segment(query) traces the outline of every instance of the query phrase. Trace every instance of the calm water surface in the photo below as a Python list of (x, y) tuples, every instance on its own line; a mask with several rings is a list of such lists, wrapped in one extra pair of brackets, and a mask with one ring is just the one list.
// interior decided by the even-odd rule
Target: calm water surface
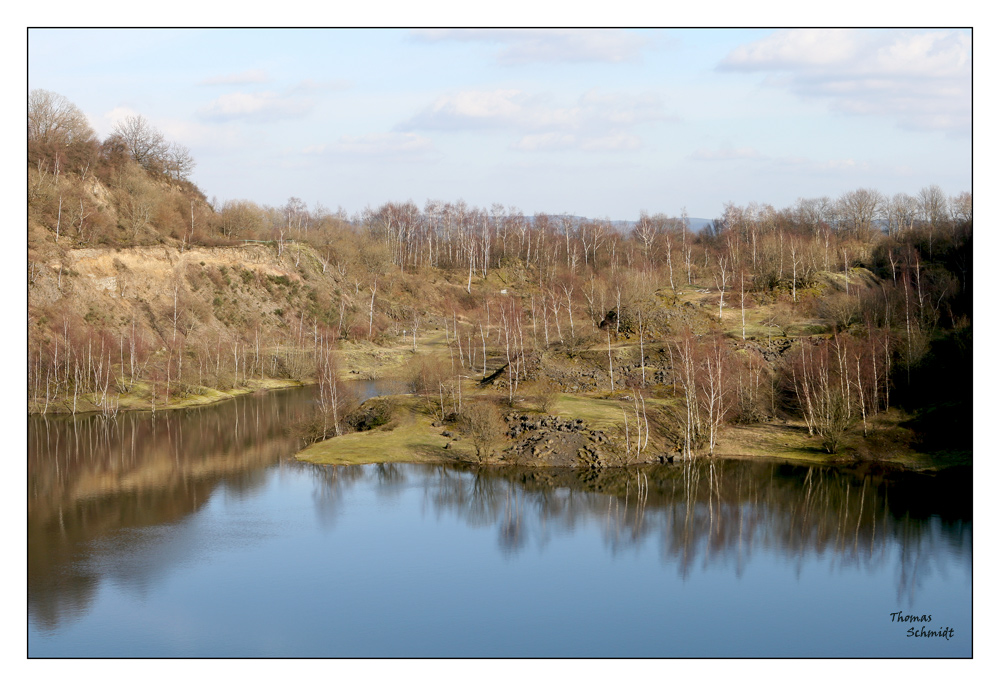
[[(288, 430), (313, 403), (310, 389), (297, 389), (184, 412), (125, 415), (110, 423), (95, 417), (32, 419), (29, 426), (28, 536), (29, 540), (28, 634), (30, 656), (970, 656), (972, 519), (970, 478), (892, 476), (777, 464), (719, 461), (625, 472), (490, 470), (428, 465), (312, 466), (290, 460), (298, 445)], [(892, 613), (932, 616), (928, 621), (892, 621)], [(907, 636), (912, 632), (954, 630), (948, 638)]]

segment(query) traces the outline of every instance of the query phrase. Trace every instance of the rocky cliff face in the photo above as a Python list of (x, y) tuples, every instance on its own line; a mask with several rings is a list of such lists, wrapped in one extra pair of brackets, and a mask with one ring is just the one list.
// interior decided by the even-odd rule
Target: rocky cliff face
[(286, 249), (281, 257), (273, 246), (252, 245), (237, 247), (194, 247), (183, 251), (175, 247), (92, 248), (64, 250), (30, 267), (29, 321), (34, 320), (36, 335), (46, 337), (48, 327), (59, 328), (59, 321), (82, 317), (91, 328), (113, 332), (134, 326), (152, 338), (162, 338), (166, 330), (173, 336), (176, 324), (184, 336), (242, 334), (249, 328), (271, 334), (287, 327), (306, 310), (328, 300), (338, 286), (331, 274), (324, 275), (310, 247), (297, 245)]

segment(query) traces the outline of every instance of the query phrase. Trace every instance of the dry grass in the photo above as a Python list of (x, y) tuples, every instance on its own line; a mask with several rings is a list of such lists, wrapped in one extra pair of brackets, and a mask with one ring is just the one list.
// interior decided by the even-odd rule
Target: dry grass
[(821, 448), (822, 438), (809, 435), (804, 421), (771, 422), (747, 426), (730, 425), (723, 427), (716, 449), (716, 456), (778, 459), (812, 463), (851, 462), (855, 461), (892, 463), (908, 469), (921, 470), (934, 470), (950, 466), (971, 464), (971, 456), (966, 453), (942, 454), (924, 454), (912, 448), (913, 433), (902, 426), (909, 416), (893, 409), (868, 419), (868, 436), (864, 435), (862, 422), (858, 421), (851, 426), (841, 448), (834, 454), (830, 454)]
[[(401, 337), (398, 341), (388, 346), (382, 346), (366, 341), (351, 342), (346, 340), (339, 345), (340, 374), (343, 379), (406, 379), (410, 373), (410, 365), (414, 357), (412, 337)], [(419, 334), (417, 338), (417, 355), (431, 354), (447, 358), (448, 353), (446, 345), (444, 329)]]
[[(303, 386), (302, 382), (286, 379), (252, 379), (247, 381), (247, 385), (239, 388), (223, 390), (202, 387), (199, 392), (173, 398), (168, 404), (163, 404), (161, 396), (157, 398), (156, 411), (169, 410), (203, 406), (231, 399), (259, 391), (273, 390)], [(117, 398), (119, 411), (142, 411), (151, 409), (149, 384), (141, 382), (135, 385), (132, 393), (122, 395)], [(78, 411), (99, 411), (94, 394), (86, 394), (78, 403)], [(117, 394), (109, 393), (113, 402)]]
[(805, 423), (794, 421), (789, 423), (775, 422), (743, 426), (739, 425), (727, 425), (722, 428), (716, 447), (716, 457), (749, 457), (772, 458), (810, 462), (827, 462), (832, 457), (820, 447), (821, 440), (816, 436), (809, 436)]

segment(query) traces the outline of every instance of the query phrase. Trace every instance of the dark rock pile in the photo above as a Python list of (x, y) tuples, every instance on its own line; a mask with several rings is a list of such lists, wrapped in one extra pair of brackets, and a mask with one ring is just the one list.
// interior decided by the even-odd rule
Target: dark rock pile
[(607, 438), (603, 432), (590, 430), (582, 419), (563, 419), (552, 415), (530, 416), (525, 414), (511, 413), (504, 418), (508, 426), (507, 437), (509, 443), (503, 451), (504, 461), (510, 463), (555, 466), (588, 466), (594, 462), (598, 467), (612, 462)]
[[(550, 415), (530, 415), (510, 412), (504, 418), (508, 426), (507, 436), (508, 444), (503, 451), (503, 461), (512, 464), (546, 466), (566, 466), (596, 468), (621, 465), (624, 461), (619, 442), (601, 430), (592, 430), (583, 419), (565, 419)], [(665, 461), (659, 455), (643, 455), (645, 462), (655, 463)]]

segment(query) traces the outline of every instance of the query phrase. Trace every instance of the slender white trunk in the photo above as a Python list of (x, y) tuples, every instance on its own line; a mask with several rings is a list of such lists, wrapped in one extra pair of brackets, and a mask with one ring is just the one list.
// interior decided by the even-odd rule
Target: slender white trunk
[(607, 332), (608, 347), (609, 365), (611, 392), (614, 392), (614, 378), (613, 363), (611, 343), (610, 332), (610, 326)]
[(843, 249), (844, 260), (845, 268), (845, 292), (849, 295), (849, 275), (848, 262), (846, 250), (847, 249)]
[(377, 278), (373, 281), (373, 286), (370, 288), (371, 292), (370, 308), (369, 325), (369, 330), (368, 339), (371, 340), (373, 328), (373, 320), (374, 302), (377, 289)]
[(480, 330), (482, 343), (483, 353), (483, 372), (484, 380), (487, 374), (487, 370), (486, 339), (485, 332), (483, 328), (481, 321), (479, 325)]
[(646, 383), (645, 367), (644, 344), (644, 330), (642, 316), (642, 310), (641, 306), (638, 310), (638, 319), (640, 339), (640, 361), (642, 373), (642, 387), (645, 387)]
[(740, 296), (741, 311), (742, 331), (742, 339), (746, 341), (746, 335), (745, 331), (746, 327), (745, 312), (745, 300), (744, 277), (743, 273), (741, 271), (740, 280), (740, 289), (741, 287)]
[(61, 214), (62, 206), (63, 202), (63, 198), (60, 193), (59, 200), (57, 219), (56, 234), (55, 239), (57, 244), (60, 236)]
[(797, 302), (796, 288), (797, 276), (797, 265), (795, 248), (793, 246), (791, 249), (791, 253), (793, 269), (792, 291), (793, 299), (793, 303)]

